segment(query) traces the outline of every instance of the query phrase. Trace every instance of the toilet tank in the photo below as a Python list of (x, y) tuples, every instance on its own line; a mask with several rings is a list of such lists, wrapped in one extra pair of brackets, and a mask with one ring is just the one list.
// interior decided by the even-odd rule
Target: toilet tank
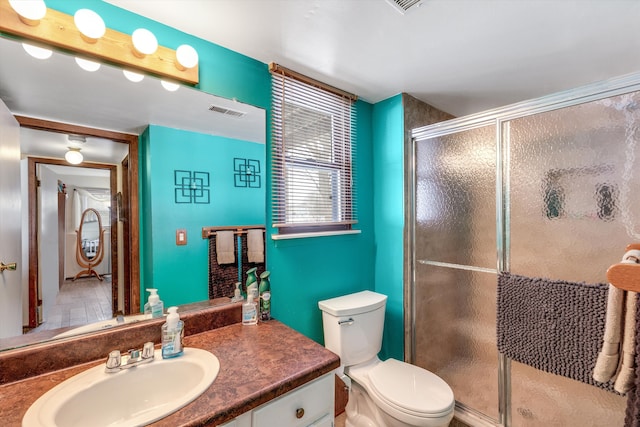
[(322, 312), (325, 347), (340, 356), (342, 366), (350, 366), (365, 362), (377, 356), (381, 348), (384, 319), (387, 296), (369, 291), (355, 293), (318, 302), (319, 307)]

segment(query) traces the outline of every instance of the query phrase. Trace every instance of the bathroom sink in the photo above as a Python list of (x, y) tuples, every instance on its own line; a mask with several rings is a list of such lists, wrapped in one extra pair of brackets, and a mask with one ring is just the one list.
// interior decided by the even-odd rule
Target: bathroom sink
[(112, 373), (105, 373), (105, 364), (98, 365), (68, 379), (41, 396), (27, 411), (22, 422), (23, 427), (54, 426), (62, 427), (71, 426), (134, 426), (145, 425), (162, 418), (183, 407), (198, 397), (213, 383), (220, 369), (219, 359), (208, 351), (194, 348), (185, 348), (182, 356), (170, 359), (162, 359), (161, 350), (155, 350), (155, 360), (149, 363)]
[(54, 338), (63, 338), (77, 335), (111, 328), (116, 326), (138, 322), (144, 320), (151, 319), (151, 314), (140, 314), (138, 315), (133, 315), (125, 316), (120, 322), (115, 318), (110, 319), (81, 326), (64, 332), (53, 337)]

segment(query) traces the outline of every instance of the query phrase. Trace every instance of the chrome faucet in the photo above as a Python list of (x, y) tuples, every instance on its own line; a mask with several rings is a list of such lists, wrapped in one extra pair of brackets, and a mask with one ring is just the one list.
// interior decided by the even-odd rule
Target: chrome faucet
[(109, 353), (105, 368), (105, 372), (110, 373), (119, 372), (120, 370), (127, 369), (143, 364), (152, 362), (154, 359), (154, 351), (155, 351), (153, 342), (146, 342), (143, 346), (142, 350), (136, 349), (129, 350), (128, 355), (122, 356), (120, 350), (114, 350)]

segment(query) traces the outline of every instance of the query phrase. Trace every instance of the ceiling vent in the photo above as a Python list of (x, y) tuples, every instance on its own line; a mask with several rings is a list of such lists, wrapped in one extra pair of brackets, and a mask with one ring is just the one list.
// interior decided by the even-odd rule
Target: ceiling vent
[(421, 6), (424, 0), (386, 0), (389, 4), (393, 6), (397, 11), (404, 15), (406, 13), (411, 9), (416, 9)]
[(209, 106), (209, 110), (214, 112), (231, 116), (236, 117), (242, 117), (247, 113), (239, 111), (230, 109), (218, 106), (212, 104), (212, 105)]

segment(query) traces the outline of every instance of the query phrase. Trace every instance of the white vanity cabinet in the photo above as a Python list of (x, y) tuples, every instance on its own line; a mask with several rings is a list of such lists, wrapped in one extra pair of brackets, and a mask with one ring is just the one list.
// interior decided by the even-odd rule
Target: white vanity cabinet
[(335, 374), (331, 372), (287, 393), (244, 414), (228, 423), (224, 424), (225, 427), (334, 427), (334, 386)]

